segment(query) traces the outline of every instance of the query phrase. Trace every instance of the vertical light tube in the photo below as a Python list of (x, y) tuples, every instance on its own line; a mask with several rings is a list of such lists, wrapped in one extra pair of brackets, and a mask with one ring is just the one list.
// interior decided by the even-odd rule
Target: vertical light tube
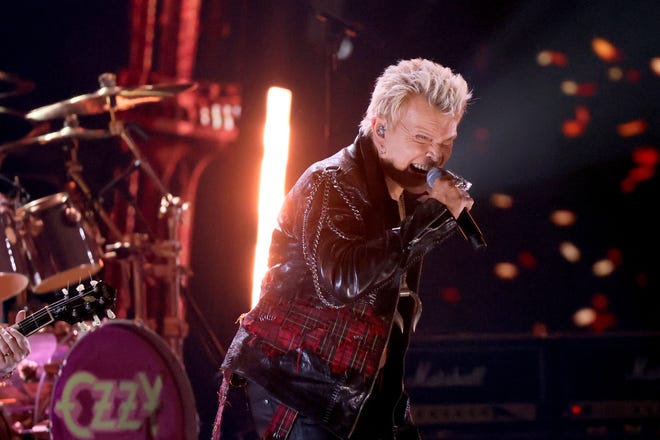
[(259, 190), (257, 242), (255, 252), (252, 286), (252, 297), (251, 306), (255, 306), (259, 299), (261, 281), (267, 269), (268, 252), (273, 228), (276, 226), (278, 212), (283, 202), (285, 194), (285, 176), (288, 158), (290, 130), (290, 120), (292, 92), (287, 89), (272, 86), (267, 92), (267, 107), (263, 141), (264, 151), (261, 167)]

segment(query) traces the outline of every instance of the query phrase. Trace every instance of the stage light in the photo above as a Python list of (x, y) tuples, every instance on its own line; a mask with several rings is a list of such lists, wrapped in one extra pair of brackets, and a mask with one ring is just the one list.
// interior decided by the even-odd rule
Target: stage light
[(252, 306), (256, 305), (259, 299), (261, 281), (267, 268), (268, 252), (270, 245), (272, 231), (276, 225), (278, 212), (283, 202), (285, 194), (285, 176), (288, 158), (290, 130), (290, 118), (292, 95), (290, 90), (272, 86), (267, 92), (267, 104), (266, 119), (263, 140), (264, 151), (261, 168), (259, 191), (257, 243), (255, 253), (252, 288)]

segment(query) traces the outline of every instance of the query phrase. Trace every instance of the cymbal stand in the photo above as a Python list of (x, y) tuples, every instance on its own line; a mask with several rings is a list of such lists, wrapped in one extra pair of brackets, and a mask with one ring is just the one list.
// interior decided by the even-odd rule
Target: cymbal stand
[[(83, 166), (78, 159), (78, 149), (79, 145), (78, 140), (74, 138), (69, 149), (70, 158), (66, 163), (66, 171), (69, 178), (71, 178), (76, 185), (85, 197), (88, 203), (90, 203), (93, 209), (104, 223), (112, 235), (119, 240), (122, 238), (122, 233), (106, 212), (99, 200), (94, 197), (88, 185), (82, 175)], [(77, 115), (73, 114), (67, 116), (64, 125), (69, 128), (76, 128), (79, 126)]]
[[(165, 259), (166, 263), (160, 267), (154, 268), (156, 275), (168, 281), (168, 310), (163, 322), (163, 335), (176, 355), (183, 359), (183, 340), (188, 330), (180, 305), (181, 299), (182, 272), (186, 269), (180, 267), (180, 260), (181, 244), (177, 237), (183, 214), (189, 205), (170, 193), (141, 153), (137, 145), (125, 128), (123, 123), (116, 118), (116, 96), (110, 94), (106, 97), (110, 120), (109, 127), (111, 134), (120, 136), (130, 150), (133, 155), (161, 195), (159, 218), (167, 217), (168, 235), (166, 240), (153, 247), (154, 254)], [(116, 87), (116, 76), (111, 73), (105, 73), (99, 76), (100, 85), (110, 90)], [(143, 293), (135, 291), (136, 302), (142, 305), (142, 310), (136, 310), (136, 317), (148, 317), (145, 301), (137, 301), (137, 297)]]

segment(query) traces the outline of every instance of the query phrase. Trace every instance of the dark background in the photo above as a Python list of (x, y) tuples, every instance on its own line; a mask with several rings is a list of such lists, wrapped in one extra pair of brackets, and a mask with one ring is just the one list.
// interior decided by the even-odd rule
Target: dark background
[[(457, 1), (208, 1), (203, 1), (194, 80), (240, 83), (243, 110), (239, 138), (217, 153), (201, 178), (196, 200), (187, 300), (196, 303), (204, 315), (189, 314), (190, 335), (186, 342), (186, 366), (197, 397), (203, 432), (207, 434), (213, 415), (219, 353), (209, 354), (209, 328), (225, 348), (233, 336), (235, 318), (249, 307), (252, 252), (255, 240), (256, 197), (264, 91), (271, 84), (293, 89), (292, 134), (287, 188), (307, 166), (353, 141), (374, 81), (386, 66), (402, 58), (429, 57), (463, 74), (476, 96), (461, 126), (450, 168), (473, 181), (474, 214), (490, 247), (479, 255), (458, 237), (426, 259), (422, 294), (425, 310), (418, 332), (421, 336), (517, 334), (528, 335), (582, 335), (597, 332), (652, 332), (660, 329), (660, 290), (658, 284), (658, 178), (653, 163), (651, 176), (626, 193), (620, 185), (637, 165), (633, 152), (643, 147), (658, 154), (660, 77), (650, 69), (651, 60), (660, 56), (660, 4), (655, 1)], [(130, 36), (130, 4), (126, 1), (103, 1), (11, 2), (0, 7), (0, 69), (35, 83), (34, 91), (0, 101), (2, 107), (24, 111), (97, 90), (99, 73), (121, 71), (127, 67)], [(64, 160), (58, 151), (42, 149), (17, 152), (6, 159), (0, 171), (6, 176), (25, 175), (35, 196), (56, 191)], [(122, 165), (127, 157), (114, 144), (83, 153), (84, 163), (101, 185), (111, 177), (107, 164)], [(562, 133), (562, 123), (575, 118), (578, 105), (590, 110), (590, 120), (581, 136), (569, 138)], [(593, 37), (608, 39), (622, 54), (617, 62), (602, 61), (591, 48)], [(597, 92), (590, 96), (570, 96), (561, 92), (562, 81), (594, 84)], [(536, 56), (545, 49), (566, 55), (567, 66), (539, 66)], [(331, 59), (347, 30), (352, 34), (353, 53), (331, 66)], [(647, 129), (631, 138), (618, 135), (617, 125), (639, 119), (647, 122)], [(549, 217), (558, 208), (575, 212), (578, 221), (570, 227), (556, 227)], [(586, 306), (596, 309), (599, 320), (585, 327), (576, 326), (572, 314)], [(581, 250), (581, 260), (571, 264), (559, 254), (559, 245), (568, 240)], [(601, 278), (592, 273), (593, 263), (608, 258), (615, 260), (615, 271)], [(510, 281), (494, 275), (495, 264), (511, 262), (519, 271)], [(510, 209), (496, 208), (491, 202), (492, 194), (508, 194), (514, 202)], [(619, 82), (608, 79), (607, 70), (616, 65), (627, 74)], [(21, 136), (20, 130), (3, 136), (4, 143)]]

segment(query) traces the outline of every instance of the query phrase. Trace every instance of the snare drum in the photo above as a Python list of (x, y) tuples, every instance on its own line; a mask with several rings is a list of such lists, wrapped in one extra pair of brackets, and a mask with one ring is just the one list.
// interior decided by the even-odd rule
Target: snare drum
[(58, 193), (31, 202), (17, 209), (17, 218), (21, 223), (22, 233), (27, 249), (27, 258), (30, 266), (31, 288), (34, 293), (44, 293), (76, 284), (95, 275), (103, 266), (101, 248), (96, 231), (88, 223), (79, 209), (70, 201), (67, 193)]
[(52, 440), (86, 439), (103, 440), (139, 439), (178, 440), (197, 440), (199, 433), (197, 415), (191, 386), (182, 364), (162, 338), (149, 329), (128, 320), (117, 320), (107, 322), (79, 337), (67, 355), (54, 386), (50, 410)]
[(0, 301), (10, 298), (20, 293), (28, 286), (29, 280), (29, 268), (26, 256), (25, 247), (20, 239), (20, 235), (15, 223), (15, 213), (9, 201), (0, 194), (0, 221), (2, 230), (0, 232)]

